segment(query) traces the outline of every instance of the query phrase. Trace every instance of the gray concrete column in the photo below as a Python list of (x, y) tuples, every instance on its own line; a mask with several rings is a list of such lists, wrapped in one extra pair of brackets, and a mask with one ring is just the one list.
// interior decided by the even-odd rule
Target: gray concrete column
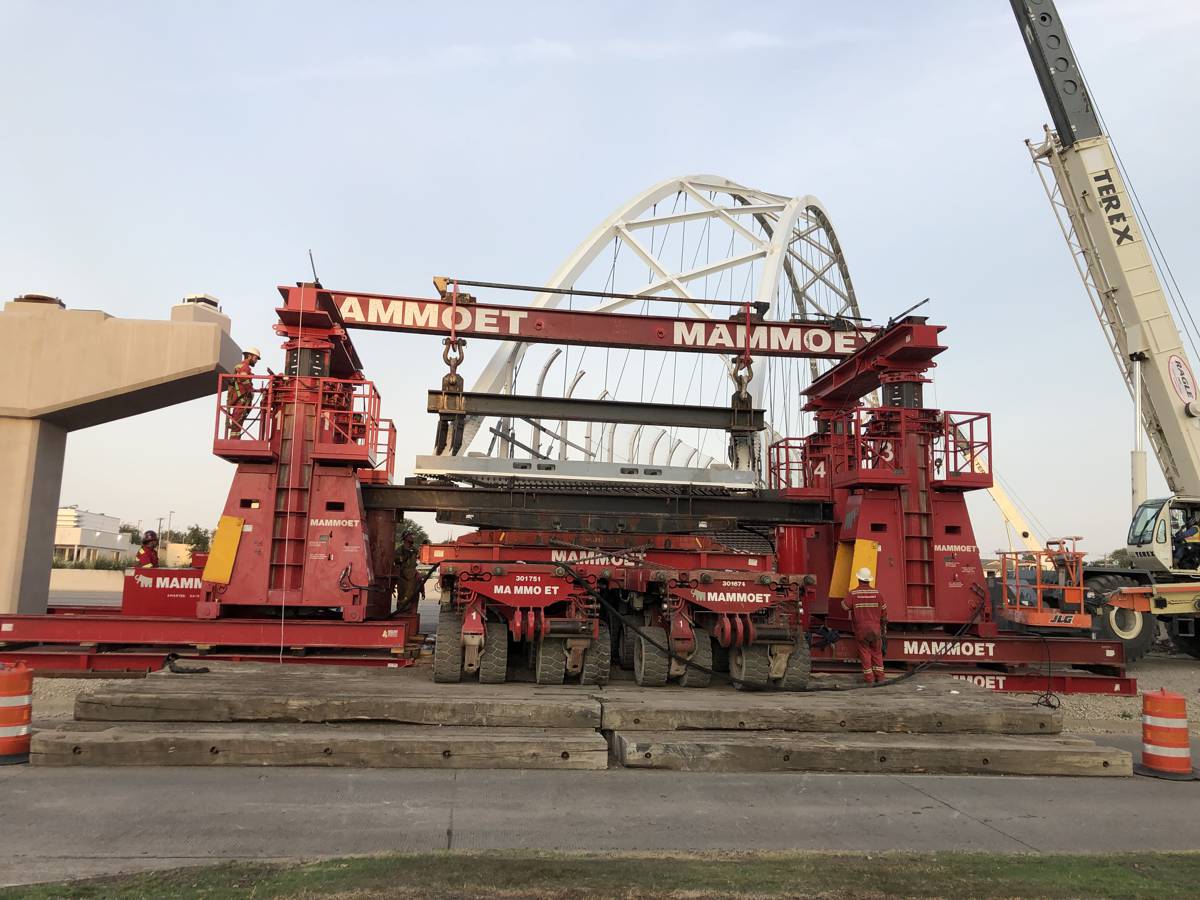
[(0, 544), (0, 613), (37, 614), (46, 611), (55, 530), (67, 434), (64, 427), (41, 420), (0, 417), (0, 518), (0, 534), (7, 536)]
[[(66, 433), (215, 393), (219, 374), (231, 372), (242, 354), (229, 335), (229, 319), (207, 298), (198, 298), (173, 306), (169, 320), (131, 320), (114, 318), (100, 311), (68, 310), (60, 300), (40, 295), (27, 295), (6, 305), (0, 313), (0, 454), (0, 613), (46, 613)], [(197, 434), (207, 434), (212, 420), (197, 423)]]

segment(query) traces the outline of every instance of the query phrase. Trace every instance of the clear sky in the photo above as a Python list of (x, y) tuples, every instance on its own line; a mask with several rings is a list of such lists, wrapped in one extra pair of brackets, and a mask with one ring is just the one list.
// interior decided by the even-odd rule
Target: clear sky
[[(993, 411), (998, 469), (1051, 534), (1084, 534), (1093, 552), (1124, 545), (1133, 413), (1022, 143), (1049, 119), (1010, 10), (1005, 0), (878, 2), (340, 3), (54, 3), (2, 0), (0, 30), (7, 38), (0, 60), (0, 298), (36, 291), (123, 317), (161, 317), (185, 293), (208, 292), (221, 298), (241, 345), (261, 344), (275, 369), (281, 356), (271, 331), (276, 285), (308, 277), (306, 250), (313, 247), (324, 283), (346, 289), (427, 295), (434, 274), (526, 282), (543, 281), (597, 222), (633, 193), (672, 175), (708, 171), (775, 193), (817, 195), (832, 214), (865, 314), (882, 319), (929, 295), (928, 315), (949, 326), (934, 397), (943, 408)], [(1200, 285), (1200, 224), (1194, 173), (1200, 114), (1194, 59), (1200, 40), (1200, 5), (1191, 0), (1059, 0), (1077, 54), (1185, 294)], [(61, 501), (150, 525), (173, 510), (175, 524), (216, 523), (232, 468), (211, 455), (212, 400), (204, 400), (71, 435)], [(424, 392), (441, 378), (435, 343), (427, 338), (369, 335), (355, 340), (391, 416), (402, 423), (400, 470), (431, 443), (434, 421), (424, 413)], [(1007, 543), (1000, 518), (985, 495), (973, 503), (980, 546), (987, 553)]]

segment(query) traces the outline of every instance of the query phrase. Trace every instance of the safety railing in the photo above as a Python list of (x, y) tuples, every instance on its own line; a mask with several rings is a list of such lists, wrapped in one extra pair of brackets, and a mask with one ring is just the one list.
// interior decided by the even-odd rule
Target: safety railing
[(362, 482), (373, 484), (391, 484), (394, 475), (396, 442), (396, 427), (391, 419), (381, 419), (379, 423), (375, 453), (376, 463), (370, 468), (363, 468), (359, 470), (359, 477)]
[(231, 460), (270, 459), (274, 457), (272, 446), (272, 378), (268, 375), (229, 374), (220, 376), (214, 438), (214, 454)]
[(1029, 626), (1043, 627), (1090, 628), (1091, 618), (1086, 610), (1083, 567), (1084, 553), (1076, 548), (1077, 537), (1047, 541), (1045, 551), (1005, 552), (1000, 553), (1001, 575), (1001, 595), (1004, 615), (1011, 620)]
[(884, 408), (864, 408), (853, 410), (845, 419), (845, 433), (846, 467), (834, 472), (834, 482), (836, 486), (899, 484), (906, 480), (902, 459), (905, 439), (904, 422), (899, 410)]
[(992, 465), (991, 416), (986, 413), (947, 411), (942, 414), (942, 431), (931, 441), (931, 485), (936, 488), (965, 490), (991, 487), (993, 482)]
[(314, 436), (313, 457), (319, 461), (347, 462), (370, 467), (376, 466), (380, 437), (380, 397), (373, 384), (363, 380), (323, 378), (320, 382), (316, 429)]
[(825, 496), (831, 491), (828, 453), (817, 452), (812, 438), (791, 437), (779, 440), (768, 447), (768, 484), (772, 489), (810, 496)]

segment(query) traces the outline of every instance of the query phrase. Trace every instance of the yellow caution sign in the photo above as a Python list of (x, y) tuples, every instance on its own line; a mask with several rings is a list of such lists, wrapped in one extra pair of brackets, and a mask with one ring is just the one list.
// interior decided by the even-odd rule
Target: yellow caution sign
[(857, 572), (863, 568), (869, 569), (872, 573), (871, 587), (875, 587), (876, 581), (875, 575), (880, 546), (876, 541), (859, 539), (852, 542), (846, 541), (839, 542), (837, 546), (829, 593), (830, 598), (844, 598), (857, 584)]
[(203, 580), (227, 586), (231, 578), (245, 519), (233, 516), (221, 516), (212, 541), (210, 553), (203, 572)]

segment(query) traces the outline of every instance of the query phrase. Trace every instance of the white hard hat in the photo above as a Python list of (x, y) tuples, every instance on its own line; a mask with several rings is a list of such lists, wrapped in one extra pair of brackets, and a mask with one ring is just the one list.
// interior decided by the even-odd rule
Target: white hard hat
[(870, 581), (872, 577), (872, 573), (869, 568), (863, 567), (858, 571), (857, 575), (858, 581)]
[(243, 350), (243, 355), (252, 355), (260, 359), (262, 356), (261, 350), (257, 347), (251, 347)]

